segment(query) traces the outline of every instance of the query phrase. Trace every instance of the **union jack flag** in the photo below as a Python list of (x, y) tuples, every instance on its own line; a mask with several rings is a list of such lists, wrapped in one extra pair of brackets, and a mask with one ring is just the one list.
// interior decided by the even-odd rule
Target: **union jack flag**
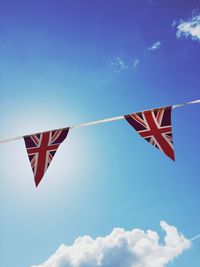
[(137, 113), (124, 116), (125, 118), (129, 123), (139, 134), (142, 137), (147, 141), (157, 148), (163, 152), (170, 158), (173, 160), (175, 160), (173, 144), (172, 132), (171, 121), (171, 111), (172, 107), (170, 106), (168, 107), (160, 108)]
[(24, 136), (25, 145), (27, 150), (28, 156), (30, 161), (34, 176), (36, 187), (37, 187), (50, 164), (59, 146), (64, 140), (68, 134), (69, 128), (64, 128), (66, 129), (55, 130), (32, 135), (28, 136)]

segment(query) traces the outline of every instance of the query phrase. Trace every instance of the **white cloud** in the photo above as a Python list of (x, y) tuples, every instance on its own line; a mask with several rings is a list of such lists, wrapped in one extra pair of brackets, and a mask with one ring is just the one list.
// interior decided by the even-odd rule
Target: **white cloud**
[(171, 27), (174, 27), (179, 23), (175, 20), (174, 20), (171, 25), (173, 26)]
[(168, 225), (165, 221), (160, 222), (161, 227), (166, 233), (163, 244), (159, 242), (159, 236), (157, 232), (151, 230), (145, 231), (147, 232), (138, 229), (134, 229), (131, 231), (126, 231), (121, 228), (116, 228), (107, 236), (94, 239), (89, 236), (85, 236), (77, 238), (72, 246), (61, 245), (55, 253), (43, 264), (31, 266), (34, 267), (163, 267), (179, 255), (186, 249), (190, 248), (191, 244), (190, 240), (186, 239), (183, 235), (179, 233), (175, 227)]
[(199, 40), (200, 42), (200, 13), (199, 15), (193, 16), (190, 20), (186, 21), (180, 21), (179, 25), (177, 27), (177, 32), (176, 34), (177, 38), (186, 37), (186, 38), (190, 36), (193, 40)]
[(115, 60), (110, 63), (110, 69), (117, 73), (119, 73), (128, 69), (128, 67), (122, 59), (119, 58), (121, 57), (117, 57)]
[(135, 59), (133, 63), (133, 67), (136, 68), (140, 62), (138, 59)]
[(153, 51), (160, 48), (161, 44), (161, 43), (162, 42), (158, 41), (154, 43), (153, 43), (151, 47), (148, 48), (149, 51)]

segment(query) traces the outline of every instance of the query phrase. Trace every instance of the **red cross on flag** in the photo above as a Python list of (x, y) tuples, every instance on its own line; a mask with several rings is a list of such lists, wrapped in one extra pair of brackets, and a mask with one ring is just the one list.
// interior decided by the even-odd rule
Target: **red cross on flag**
[(175, 160), (173, 145), (172, 131), (171, 122), (171, 111), (172, 107), (170, 105), (169, 107), (154, 109), (137, 113), (124, 116), (125, 118), (129, 123), (139, 134), (142, 137), (147, 141), (167, 155), (167, 156), (173, 160)]
[(69, 129), (70, 128), (64, 128), (66, 129), (55, 130), (32, 135), (28, 136), (24, 136), (25, 145), (27, 150), (28, 156), (30, 161), (34, 176), (36, 187), (37, 187), (50, 164), (59, 146), (65, 139), (68, 133)]

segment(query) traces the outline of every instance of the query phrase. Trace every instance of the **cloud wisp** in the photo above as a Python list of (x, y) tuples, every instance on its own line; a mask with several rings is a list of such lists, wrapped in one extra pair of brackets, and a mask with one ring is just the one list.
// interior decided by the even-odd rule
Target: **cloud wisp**
[(176, 35), (178, 39), (181, 38), (186, 37), (184, 38), (190, 37), (194, 40), (199, 40), (200, 42), (200, 13), (199, 15), (193, 16), (190, 20), (184, 21), (182, 19), (177, 27), (177, 31)]
[(117, 73), (119, 73), (128, 69), (128, 67), (124, 61), (119, 57), (118, 56), (115, 60), (110, 63), (110, 69)]
[(159, 41), (157, 41), (151, 45), (148, 49), (150, 51), (154, 51), (160, 48), (161, 44), (161, 42)]
[(31, 266), (34, 267), (114, 267), (163, 267), (191, 246), (191, 242), (183, 236), (183, 234), (179, 233), (175, 227), (168, 225), (165, 221), (161, 221), (160, 226), (165, 232), (164, 242), (160, 244), (160, 239), (158, 233), (151, 230), (143, 231), (138, 229), (134, 229), (131, 231), (126, 231), (121, 228), (116, 228), (107, 236), (94, 239), (89, 236), (80, 237), (76, 239), (73, 245), (69, 246), (65, 245), (61, 245), (55, 253), (43, 264)]
[(137, 68), (138, 64), (139, 66), (140, 60), (136, 59), (135, 59), (133, 63), (133, 67), (136, 68)]

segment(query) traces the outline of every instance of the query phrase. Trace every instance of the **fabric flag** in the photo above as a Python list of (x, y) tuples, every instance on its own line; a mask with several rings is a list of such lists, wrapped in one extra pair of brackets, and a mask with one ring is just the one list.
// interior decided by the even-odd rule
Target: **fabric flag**
[(139, 134), (142, 137), (147, 141), (157, 148), (163, 152), (170, 158), (173, 160), (175, 160), (174, 150), (173, 145), (172, 130), (171, 123), (171, 111), (172, 107), (170, 105), (169, 107), (159, 108), (137, 113), (124, 116), (125, 118), (128, 122)]
[(37, 187), (50, 164), (59, 146), (65, 139), (69, 131), (69, 128), (64, 128), (66, 129), (62, 129), (45, 132), (28, 136), (24, 136), (25, 145), (27, 150), (28, 156), (30, 161), (34, 176), (36, 187)]

